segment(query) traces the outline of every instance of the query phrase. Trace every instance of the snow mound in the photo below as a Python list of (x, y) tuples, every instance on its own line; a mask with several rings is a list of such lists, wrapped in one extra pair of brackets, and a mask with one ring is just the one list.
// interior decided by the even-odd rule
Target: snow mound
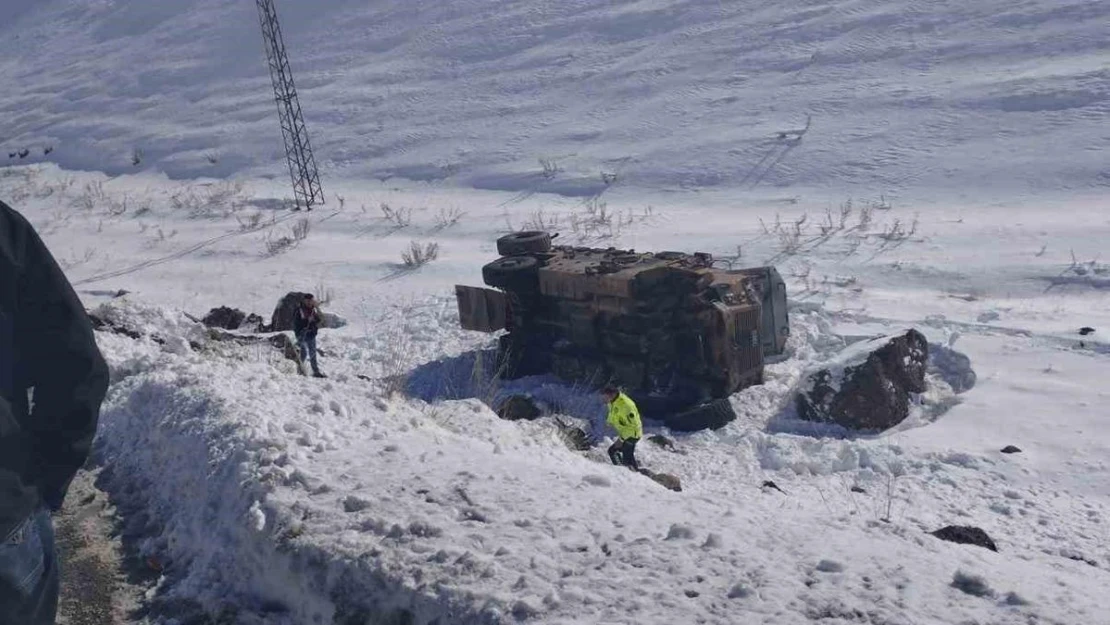
[[(1097, 554), (1099, 542), (1083, 532), (1067, 539), (1017, 511), (986, 527), (1020, 557), (1003, 561), (978, 554), (954, 555), (917, 528), (936, 527), (954, 510), (993, 517), (1035, 499), (1040, 513), (1068, 515), (1075, 500), (1046, 498), (1002, 488), (996, 459), (962, 450), (923, 453), (885, 439), (836, 440), (767, 432), (755, 422), (677, 437), (678, 453), (644, 447), (642, 463), (682, 477), (684, 492), (671, 492), (643, 476), (609, 464), (602, 450), (570, 452), (549, 422), (505, 422), (474, 397), (431, 402), (394, 395), (343, 371), (326, 381), (294, 376), (244, 348), (237, 353), (203, 350), (180, 354), (163, 350), (153, 340), (98, 333), (114, 374), (98, 440), (111, 494), (135, 510), (130, 523), (146, 536), (142, 550), (165, 568), (156, 600), (203, 614), (231, 614), (235, 623), (284, 625), (351, 620), (420, 623), (505, 623), (522, 619), (552, 623), (799, 622), (815, 618), (919, 619), (925, 612), (949, 623), (972, 617), (980, 607), (964, 603), (948, 583), (967, 558), (996, 587), (1015, 589), (1032, 615), (1064, 621), (1076, 610), (1098, 611), (1097, 582), (1083, 571), (1055, 568), (1061, 549)], [(133, 303), (118, 307), (167, 335), (176, 317)], [(782, 489), (764, 492), (757, 485), (770, 476)], [(910, 503), (939, 497), (941, 504), (918, 509)], [(908, 590), (920, 602), (908, 606), (901, 597)]]

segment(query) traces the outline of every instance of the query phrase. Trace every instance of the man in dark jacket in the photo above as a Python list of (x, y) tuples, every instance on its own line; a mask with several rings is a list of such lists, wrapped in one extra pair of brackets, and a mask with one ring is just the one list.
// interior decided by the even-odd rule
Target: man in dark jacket
[(310, 361), (314, 377), (321, 378), (327, 377), (318, 370), (316, 339), (320, 323), (320, 313), (316, 302), (312, 294), (305, 294), (301, 304), (294, 318), (294, 334), (296, 338), (302, 364), (306, 358)]
[(59, 581), (50, 511), (60, 509), (70, 482), (89, 454), (108, 380), (107, 367), (97, 347), (85, 310), (56, 262), (27, 221), (8, 206), (0, 202), (0, 541), (0, 625), (38, 625), (55, 623)]

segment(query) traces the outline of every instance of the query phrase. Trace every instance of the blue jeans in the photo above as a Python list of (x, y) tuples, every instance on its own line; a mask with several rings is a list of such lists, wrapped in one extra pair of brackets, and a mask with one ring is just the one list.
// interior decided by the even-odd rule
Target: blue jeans
[(298, 340), (298, 348), (302, 364), (306, 358), (310, 360), (311, 366), (313, 373), (319, 373), (317, 358), (316, 337), (302, 335)]
[(55, 621), (59, 590), (59, 578), (55, 547), (54, 531), (49, 512), (43, 509), (31, 516), (0, 543), (0, 625), (53, 625)]

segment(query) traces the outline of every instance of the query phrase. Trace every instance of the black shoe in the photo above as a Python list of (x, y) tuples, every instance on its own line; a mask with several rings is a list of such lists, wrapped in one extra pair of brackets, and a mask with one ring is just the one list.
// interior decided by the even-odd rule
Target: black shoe
[(313, 373), (313, 377), (318, 378), (327, 378), (327, 376), (320, 372), (318, 371)]

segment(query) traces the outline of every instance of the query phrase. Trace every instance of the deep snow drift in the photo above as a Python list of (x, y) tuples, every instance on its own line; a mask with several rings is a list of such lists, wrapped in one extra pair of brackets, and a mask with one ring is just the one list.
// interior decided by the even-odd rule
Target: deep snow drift
[[(233, 606), (239, 622), (304, 623), (387, 614), (401, 622), (485, 623), (533, 620), (550, 623), (801, 622), (962, 622), (972, 617), (997, 622), (1071, 622), (1098, 617), (1106, 608), (1099, 594), (1110, 559), (1105, 537), (1106, 488), (1075, 477), (1063, 490), (1034, 476), (1028, 467), (1052, 453), (1029, 439), (1029, 456), (1004, 456), (995, 449), (1004, 439), (980, 429), (990, 421), (959, 405), (945, 378), (967, 375), (968, 370), (932, 368), (929, 390), (899, 432), (854, 440), (768, 432), (767, 417), (782, 412), (804, 366), (832, 354), (844, 340), (830, 333), (829, 313), (795, 311), (789, 360), (769, 368), (767, 384), (732, 398), (743, 418), (719, 431), (680, 436), (677, 454), (645, 444), (643, 463), (682, 476), (684, 493), (671, 493), (645, 478), (608, 464), (601, 449), (580, 453), (567, 450), (550, 422), (503, 422), (477, 399), (427, 403), (391, 395), (382, 384), (356, 377), (368, 365), (360, 341), (341, 332), (323, 337), (334, 377), (326, 382), (298, 377), (273, 349), (210, 344), (199, 353), (174, 347), (174, 335), (202, 344), (202, 331), (171, 311), (152, 310), (125, 297), (104, 306), (99, 313), (165, 342), (100, 335), (116, 380), (104, 416), (101, 450), (122, 495), (147, 501), (152, 527), (147, 552), (167, 564), (163, 602), (185, 597), (216, 613)], [(974, 520), (1001, 544), (1001, 553), (943, 543), (925, 533), (946, 524)], [(959, 576), (981, 576), (989, 588), (975, 596), (949, 586)], [(541, 379), (513, 384), (551, 398), (561, 384)], [(596, 398), (583, 398), (575, 409), (581, 418), (601, 414)], [(774, 479), (782, 491), (759, 490), (764, 479)], [(981, 437), (951, 437), (971, 425)], [(459, 333), (432, 327), (442, 340)]]

